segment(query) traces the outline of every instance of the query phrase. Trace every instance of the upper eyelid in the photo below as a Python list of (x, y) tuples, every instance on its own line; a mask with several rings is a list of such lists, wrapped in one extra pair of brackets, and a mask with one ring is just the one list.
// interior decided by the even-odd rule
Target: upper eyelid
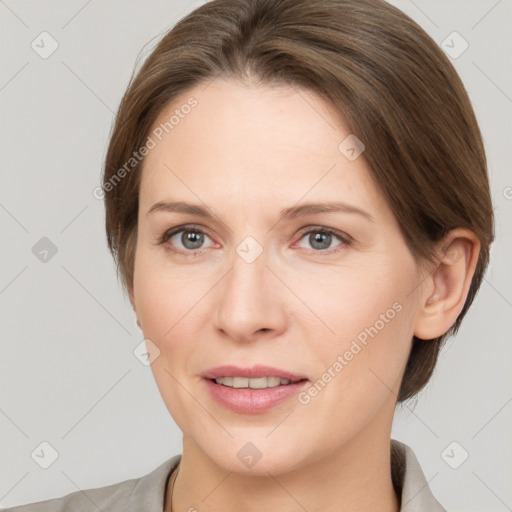
[(301, 234), (306, 234), (313, 231), (324, 232), (330, 233), (340, 237), (344, 236), (348, 237), (350, 236), (346, 233), (340, 230), (326, 226), (316, 225), (310, 225), (300, 229), (299, 232)]
[(166, 238), (167, 240), (179, 233), (186, 231), (196, 231), (204, 234), (210, 238), (210, 239), (214, 240), (214, 237), (212, 237), (207, 229), (198, 225), (181, 225), (183, 226), (178, 226), (163, 231), (162, 236), (161, 234), (160, 239)]
[[(342, 246), (347, 246), (352, 245), (353, 241), (352, 237), (346, 233), (333, 228), (316, 226), (309, 226), (300, 231), (298, 240), (294, 242), (293, 246), (297, 245), (302, 239), (306, 235), (313, 232), (321, 232), (326, 233), (335, 237), (339, 239), (341, 243), (339, 244)], [(321, 251), (314, 251), (319, 254), (324, 253), (336, 252), (336, 247), (333, 249), (329, 249)]]
[[(209, 229), (199, 225), (191, 224), (184, 225), (178, 226), (164, 230), (163, 234), (172, 233), (173, 235), (182, 231), (191, 231), (196, 230), (205, 234), (213, 238), (209, 233)], [(334, 234), (338, 236), (342, 236), (351, 237), (347, 233), (342, 231), (335, 228), (330, 227), (321, 225), (309, 225), (299, 229), (299, 233), (307, 233), (314, 230), (321, 231), (325, 231)]]

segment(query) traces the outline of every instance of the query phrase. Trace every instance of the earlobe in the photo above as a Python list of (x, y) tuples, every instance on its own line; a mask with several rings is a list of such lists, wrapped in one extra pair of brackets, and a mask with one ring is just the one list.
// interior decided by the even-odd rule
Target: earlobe
[(459, 228), (449, 232), (438, 245), (438, 260), (434, 268), (430, 273), (423, 286), (424, 293), (420, 298), (419, 311), (415, 327), (414, 336), (423, 339), (433, 339), (443, 335), (451, 328), (464, 306), (476, 267), (481, 244), (474, 233), (467, 229)]

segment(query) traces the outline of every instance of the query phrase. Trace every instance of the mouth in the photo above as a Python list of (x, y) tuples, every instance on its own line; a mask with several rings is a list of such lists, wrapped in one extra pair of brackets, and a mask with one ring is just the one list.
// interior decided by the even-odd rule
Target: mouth
[(306, 379), (291, 380), (277, 377), (278, 376), (267, 376), (256, 378), (249, 378), (236, 376), (234, 377), (223, 377), (212, 379), (218, 384), (228, 387), (239, 389), (262, 389), (273, 388), (279, 386), (294, 384)]
[(232, 366), (222, 366), (207, 371), (202, 376), (212, 397), (222, 406), (237, 413), (250, 414), (263, 413), (291, 398), (302, 390), (309, 381), (307, 377), (279, 369), (265, 366), (255, 366), (251, 368), (243, 368)]

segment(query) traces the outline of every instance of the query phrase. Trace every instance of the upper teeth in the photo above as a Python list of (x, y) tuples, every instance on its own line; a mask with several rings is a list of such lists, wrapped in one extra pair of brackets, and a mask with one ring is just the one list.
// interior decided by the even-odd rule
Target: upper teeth
[(238, 377), (229, 377), (215, 378), (215, 383), (234, 388), (245, 388), (262, 389), (270, 387), (275, 387), (281, 385), (288, 385), (291, 381), (289, 380), (271, 376), (271, 377), (250, 378)]

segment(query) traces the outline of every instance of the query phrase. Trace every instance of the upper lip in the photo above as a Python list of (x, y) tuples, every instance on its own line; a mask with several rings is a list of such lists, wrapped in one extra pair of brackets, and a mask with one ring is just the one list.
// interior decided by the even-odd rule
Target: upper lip
[(237, 377), (254, 378), (269, 377), (271, 376), (292, 381), (297, 381), (307, 379), (307, 376), (292, 373), (288, 371), (273, 367), (261, 365), (258, 365), (248, 368), (239, 367), (231, 365), (223, 365), (207, 370), (201, 376), (208, 379), (214, 379), (224, 377)]

